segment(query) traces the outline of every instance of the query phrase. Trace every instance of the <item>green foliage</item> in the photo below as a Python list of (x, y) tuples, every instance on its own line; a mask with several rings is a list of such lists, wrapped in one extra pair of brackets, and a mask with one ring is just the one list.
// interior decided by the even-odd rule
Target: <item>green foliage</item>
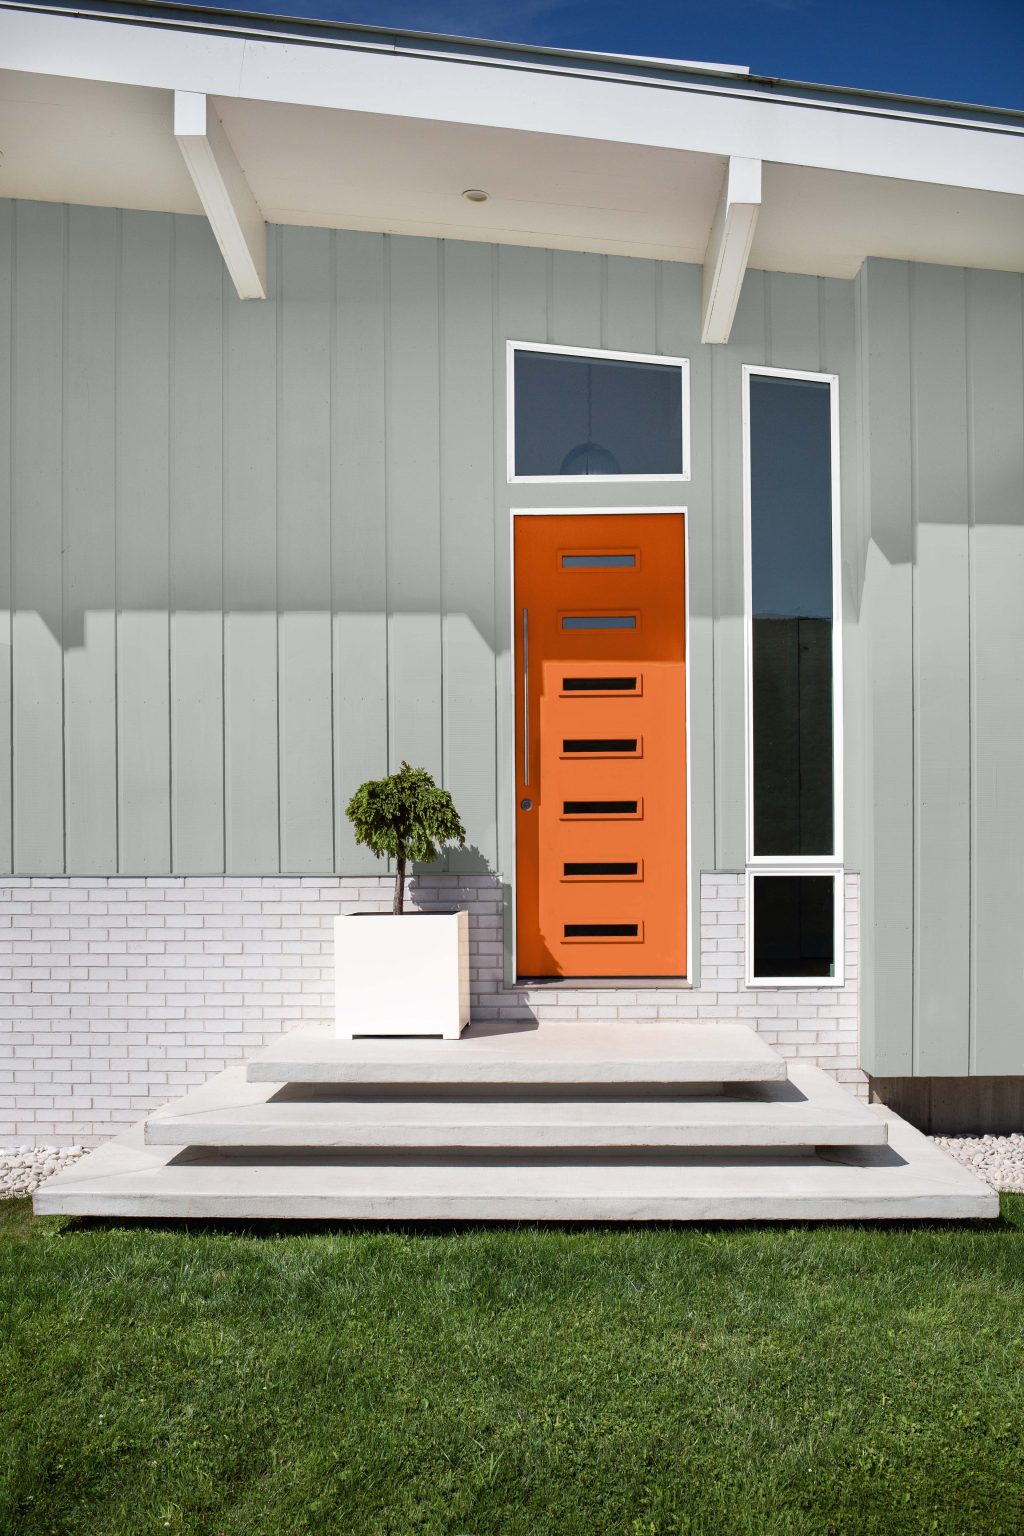
[(442, 847), (448, 844), (465, 845), (465, 832), (449, 792), (438, 787), (430, 773), (423, 769), (414, 769), (404, 760), (398, 772), (379, 780), (365, 782), (352, 796), (346, 813), (355, 830), (357, 842), (366, 845), (379, 857), (387, 856), (420, 862), (430, 862), (438, 858)]
[(397, 860), (395, 911), (401, 911), (406, 861), (429, 863), (436, 860), (445, 845), (465, 846), (465, 831), (449, 792), (439, 787), (427, 770), (413, 768), (404, 760), (399, 771), (382, 779), (363, 783), (351, 797), (346, 814), (354, 829), (357, 842), (369, 847), (377, 857), (391, 857)]
[(476, 1229), (441, 1233), (397, 1230), (104, 1226), (28, 1220), (28, 1202), (0, 1202), (0, 1533), (11, 1536), (648, 1536), (1020, 1536), (1024, 1472), (1024, 1232), (1003, 1223), (905, 1228)]

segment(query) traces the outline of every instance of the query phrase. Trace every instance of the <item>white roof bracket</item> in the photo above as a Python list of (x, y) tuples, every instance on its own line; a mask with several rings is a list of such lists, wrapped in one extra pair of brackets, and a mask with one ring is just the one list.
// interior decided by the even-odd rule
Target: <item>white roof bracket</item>
[(174, 133), (225, 262), (240, 299), (266, 298), (266, 224), (213, 105), (204, 93), (176, 90), (174, 94)]
[(748, 261), (762, 197), (762, 161), (733, 155), (729, 160), (705, 255), (703, 277), (702, 342), (716, 344), (728, 342)]

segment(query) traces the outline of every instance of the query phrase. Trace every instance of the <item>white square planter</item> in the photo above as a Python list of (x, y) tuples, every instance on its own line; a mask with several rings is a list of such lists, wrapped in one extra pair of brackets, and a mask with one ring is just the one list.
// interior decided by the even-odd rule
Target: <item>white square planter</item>
[(395, 1035), (458, 1037), (470, 1018), (469, 956), (469, 923), (467, 911), (444, 913), (407, 913), (402, 915), (366, 913), (337, 916), (334, 921), (336, 1030), (339, 1037)]

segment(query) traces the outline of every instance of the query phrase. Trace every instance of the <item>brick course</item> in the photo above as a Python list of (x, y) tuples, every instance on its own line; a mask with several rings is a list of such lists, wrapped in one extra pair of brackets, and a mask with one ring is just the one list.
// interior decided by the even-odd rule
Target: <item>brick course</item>
[[(392, 883), (387, 877), (211, 877), (7, 878), (0, 888), (0, 1144), (98, 1142), (298, 1024), (333, 1018), (332, 918), (341, 910), (388, 910)], [(744, 986), (744, 879), (740, 873), (706, 872), (701, 877), (699, 988), (589, 985), (504, 988), (502, 972), (503, 887), (490, 875), (414, 877), (409, 889), (412, 907), (467, 906), (471, 915), (471, 978), (474, 1018), (551, 1022), (584, 1017), (736, 1020), (750, 1024), (785, 1055), (821, 1065), (859, 1095), (866, 1096), (866, 1079), (858, 1066), (859, 890), (857, 876), (846, 875), (846, 973), (842, 989), (750, 990)]]

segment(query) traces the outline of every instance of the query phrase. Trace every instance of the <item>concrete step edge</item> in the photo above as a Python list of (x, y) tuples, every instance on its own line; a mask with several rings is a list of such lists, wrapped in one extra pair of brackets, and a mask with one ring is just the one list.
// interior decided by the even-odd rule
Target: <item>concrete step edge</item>
[(323, 1026), (294, 1030), (253, 1056), (246, 1065), (250, 1082), (414, 1085), (470, 1083), (545, 1084), (784, 1082), (787, 1072), (785, 1059), (745, 1024), (681, 1024), (639, 1020), (627, 1024), (582, 1021), (540, 1026), (487, 1023), (470, 1025), (459, 1041), (408, 1037), (341, 1039)]
[(441, 1090), (388, 1098), (281, 1098), (278, 1085), (246, 1082), (241, 1069), (231, 1069), (149, 1117), (144, 1131), (147, 1145), (201, 1145), (207, 1147), (291, 1147), (463, 1149), (483, 1148), (762, 1147), (884, 1144), (886, 1124), (818, 1068), (798, 1064), (787, 1082), (758, 1085), (753, 1097), (735, 1098), (726, 1093), (693, 1098), (643, 1098), (627, 1087), (614, 1097), (517, 1099), (512, 1089), (507, 1097), (445, 1097)]
[(35, 1195), (36, 1213), (107, 1217), (380, 1221), (710, 1221), (971, 1219), (998, 1215), (998, 1195), (892, 1113), (885, 1113), (890, 1145), (820, 1156), (636, 1155), (610, 1160), (599, 1157), (354, 1157), (318, 1153), (235, 1158), (145, 1147), (141, 1123), (42, 1185)]

